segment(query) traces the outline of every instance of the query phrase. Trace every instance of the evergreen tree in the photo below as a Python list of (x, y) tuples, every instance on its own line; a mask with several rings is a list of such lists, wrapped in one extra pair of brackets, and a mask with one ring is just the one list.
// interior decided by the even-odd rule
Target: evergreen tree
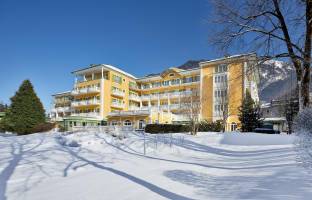
[(241, 131), (244, 132), (250, 132), (261, 125), (260, 112), (259, 106), (257, 106), (251, 96), (249, 91), (247, 89), (246, 93), (245, 98), (244, 98), (241, 106), (239, 109), (239, 119), (241, 123)]
[(29, 80), (25, 80), (22, 84), (19, 89), (16, 93), (11, 99), (11, 106), (7, 109), (6, 114), (3, 121), (6, 130), (15, 132), (19, 134), (27, 134), (32, 133), (32, 129), (36, 126), (45, 122), (45, 111), (42, 104), (40, 100), (37, 96), (33, 88), (33, 86)]
[(0, 112), (5, 112), (5, 111), (8, 107), (6, 104), (0, 103)]

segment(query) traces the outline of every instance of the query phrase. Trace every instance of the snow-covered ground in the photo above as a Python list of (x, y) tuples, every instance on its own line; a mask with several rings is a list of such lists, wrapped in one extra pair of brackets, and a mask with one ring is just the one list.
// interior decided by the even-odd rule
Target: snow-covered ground
[(146, 148), (144, 156), (144, 135), (139, 133), (128, 133), (127, 138), (122, 140), (103, 133), (77, 133), (65, 136), (58, 133), (46, 133), (18, 137), (14, 136), (6, 137), (0, 134), (0, 199), (45, 200), (76, 200), (131, 199), (135, 200), (142, 199), (210, 199), (275, 199), (311, 199), (312, 193), (312, 175), (296, 161), (297, 156), (293, 146), (294, 136), (280, 135), (264, 135), (252, 133), (245, 134), (233, 133), (220, 134), (216, 133), (201, 133), (196, 136), (192, 136), (183, 134), (153, 135), (146, 134), (145, 139)]

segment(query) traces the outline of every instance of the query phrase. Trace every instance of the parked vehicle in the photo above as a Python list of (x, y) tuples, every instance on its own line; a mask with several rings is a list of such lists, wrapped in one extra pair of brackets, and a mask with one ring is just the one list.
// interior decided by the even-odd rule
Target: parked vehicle
[(280, 131), (276, 130), (275, 130), (272, 128), (267, 128), (263, 127), (265, 128), (257, 128), (253, 131), (257, 133), (274, 134), (280, 134)]

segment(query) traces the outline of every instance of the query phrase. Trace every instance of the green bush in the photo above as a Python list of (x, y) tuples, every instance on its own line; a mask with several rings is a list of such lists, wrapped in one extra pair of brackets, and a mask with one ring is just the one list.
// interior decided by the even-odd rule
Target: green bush
[(43, 123), (39, 124), (32, 128), (32, 133), (36, 133), (45, 132), (52, 130), (55, 126), (55, 124), (53, 123)]
[(206, 120), (199, 122), (199, 130), (197, 131), (202, 132), (220, 132), (222, 129), (222, 123), (219, 121), (214, 122), (210, 122)]
[(189, 132), (190, 130), (189, 126), (185, 125), (171, 124), (147, 124), (145, 128), (145, 132), (153, 134), (162, 133), (174, 133)]

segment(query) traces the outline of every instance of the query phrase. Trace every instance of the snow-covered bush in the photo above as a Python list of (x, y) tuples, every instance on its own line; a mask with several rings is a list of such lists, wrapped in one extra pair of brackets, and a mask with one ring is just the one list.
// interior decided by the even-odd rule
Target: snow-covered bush
[(59, 144), (63, 146), (74, 147), (79, 147), (80, 145), (76, 140), (70, 139), (70, 140), (63, 136), (60, 135), (56, 137), (58, 141)]
[(298, 137), (298, 139), (296, 143), (298, 154), (299, 161), (306, 167), (308, 167), (312, 168), (312, 108), (307, 108), (299, 113), (294, 122), (294, 128), (295, 132)]

